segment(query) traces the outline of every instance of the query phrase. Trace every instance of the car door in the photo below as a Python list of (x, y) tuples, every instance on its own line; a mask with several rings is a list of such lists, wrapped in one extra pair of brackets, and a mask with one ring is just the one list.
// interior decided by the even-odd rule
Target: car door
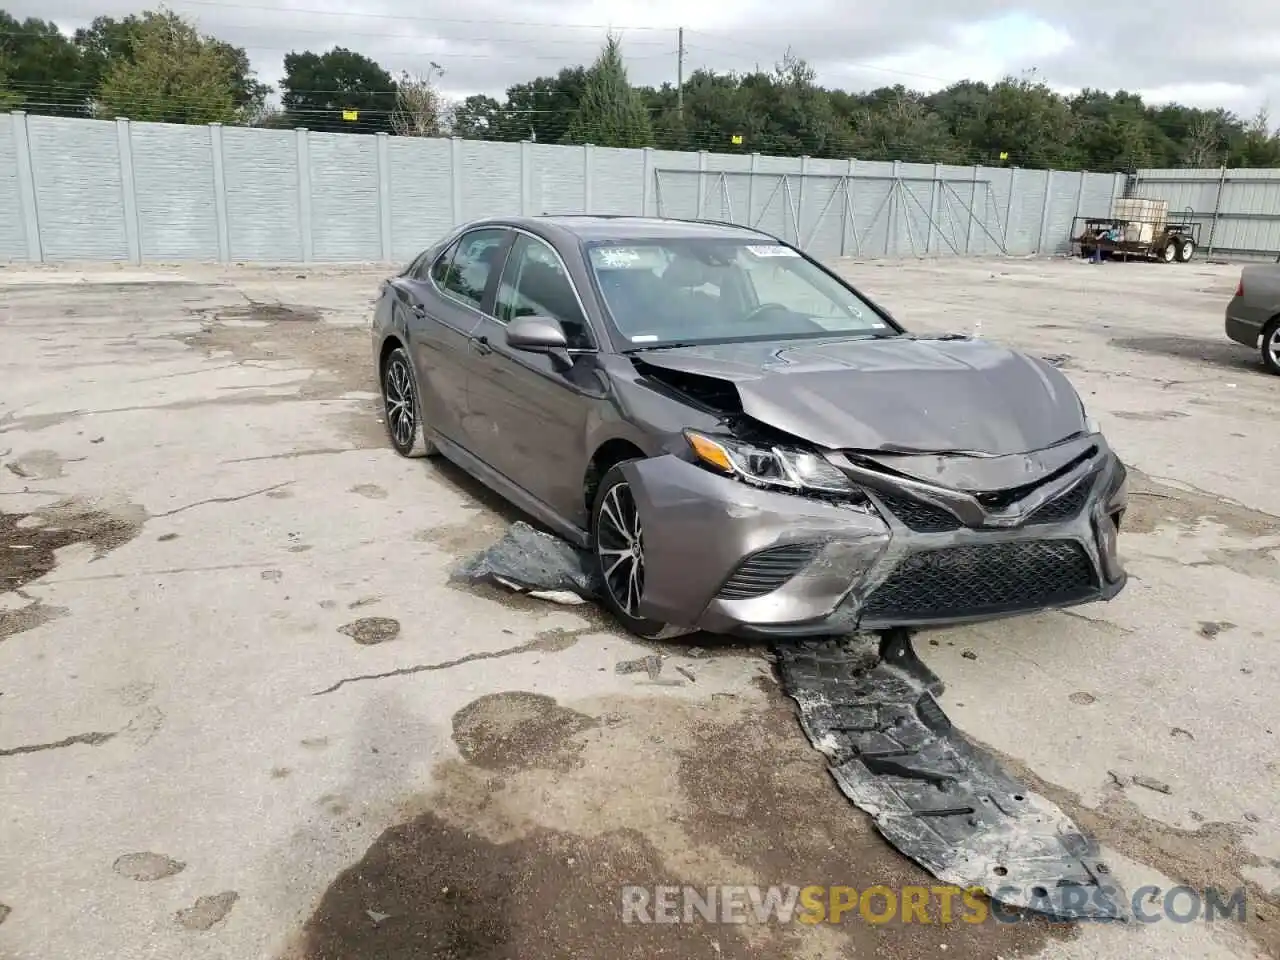
[(510, 241), (510, 232), (497, 228), (482, 228), (467, 232), (406, 284), (410, 294), (409, 339), (418, 375), (424, 421), (429, 428), (465, 448), (472, 449), (467, 403), (467, 380), (477, 356), (471, 338), (483, 315), (481, 310), (501, 270), (503, 256)]
[[(593, 403), (604, 396), (603, 384), (596, 371), (596, 344), (579, 296), (561, 258), (546, 242), (521, 232), (515, 237), (490, 310), (473, 334), (487, 349), (468, 384), (470, 414), (487, 425), (482, 450), (476, 452), (490, 465), (566, 519), (581, 526), (585, 520), (582, 491), (587, 422)], [(557, 319), (566, 333), (573, 365), (567, 369), (548, 355), (511, 349), (505, 337), (505, 326), (516, 317), (533, 315)]]

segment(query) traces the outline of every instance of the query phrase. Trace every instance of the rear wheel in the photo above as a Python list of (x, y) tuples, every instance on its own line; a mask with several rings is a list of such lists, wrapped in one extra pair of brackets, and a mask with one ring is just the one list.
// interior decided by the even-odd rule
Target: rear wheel
[(601, 587), (602, 604), (633, 634), (646, 639), (666, 638), (674, 632), (666, 624), (639, 616), (639, 602), (643, 592), (645, 579), (645, 560), (642, 528), (635, 498), (619, 463), (608, 471), (600, 483), (592, 510), (591, 544), (593, 557)]
[(411, 458), (427, 456), (435, 452), (434, 446), (425, 434), (421, 414), (420, 398), (415, 371), (406, 349), (398, 346), (386, 360), (382, 378), (382, 390), (385, 424), (393, 447), (400, 456)]
[(1264, 327), (1260, 340), (1260, 350), (1262, 361), (1267, 370), (1273, 374), (1280, 375), (1280, 317), (1275, 317)]
[(1183, 238), (1178, 249), (1177, 258), (1179, 262), (1188, 262), (1193, 258), (1196, 248), (1195, 242), (1189, 238)]
[(1169, 241), (1160, 253), (1161, 260), (1166, 263), (1172, 263), (1176, 261), (1178, 254), (1178, 245), (1173, 241)]

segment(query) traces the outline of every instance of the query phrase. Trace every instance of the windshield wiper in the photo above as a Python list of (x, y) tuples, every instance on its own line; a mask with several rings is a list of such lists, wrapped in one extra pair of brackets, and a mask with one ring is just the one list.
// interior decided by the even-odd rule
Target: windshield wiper
[(629, 353), (644, 352), (682, 348), (702, 345), (696, 341), (674, 341), (662, 343), (632, 347), (622, 352)]

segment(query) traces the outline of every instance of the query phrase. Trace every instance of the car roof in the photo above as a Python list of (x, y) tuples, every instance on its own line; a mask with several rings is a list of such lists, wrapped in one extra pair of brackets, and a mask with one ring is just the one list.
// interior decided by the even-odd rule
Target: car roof
[(497, 225), (502, 224), (526, 229), (537, 234), (560, 233), (586, 242), (617, 240), (626, 241), (695, 238), (749, 240), (773, 239), (769, 234), (746, 227), (727, 223), (650, 217), (595, 215), (546, 215), (495, 219), (487, 222)]

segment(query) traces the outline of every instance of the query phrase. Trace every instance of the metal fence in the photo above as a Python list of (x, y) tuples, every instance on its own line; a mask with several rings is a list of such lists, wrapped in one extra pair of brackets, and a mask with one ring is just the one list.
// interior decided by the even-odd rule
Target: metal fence
[(1280, 253), (1280, 169), (1157, 169), (1138, 172), (1127, 186), (1131, 196), (1168, 200), (1171, 214), (1201, 222), (1201, 236), (1206, 255), (1235, 259), (1258, 259), (1275, 260)]
[(587, 213), (711, 218), (762, 227), (819, 256), (867, 257), (1052, 254), (1067, 251), (1073, 216), (1106, 212), (1125, 186), (1123, 175), (997, 168), (641, 150), (397, 137), (72, 119), (0, 113), (0, 261), (404, 262), (459, 223), (487, 215)]

